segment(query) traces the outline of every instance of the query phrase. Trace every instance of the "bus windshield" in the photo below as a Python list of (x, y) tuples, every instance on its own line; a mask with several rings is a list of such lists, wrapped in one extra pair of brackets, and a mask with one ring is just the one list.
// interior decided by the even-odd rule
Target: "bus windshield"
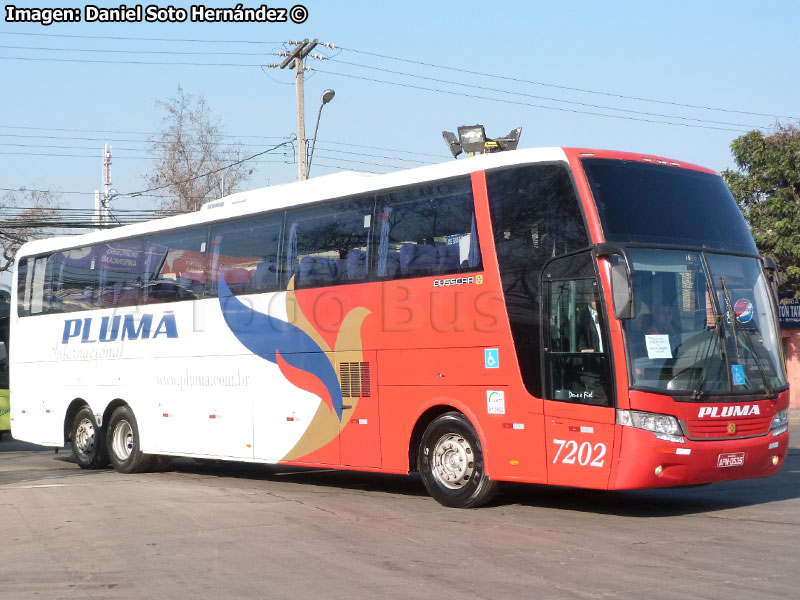
[(786, 385), (769, 287), (756, 258), (693, 251), (637, 248), (629, 248), (634, 268), (633, 282), (636, 318), (624, 322), (633, 386), (663, 391), (697, 400), (708, 394), (755, 393), (771, 395)]
[(582, 165), (594, 197), (606, 242), (692, 247), (754, 255), (758, 252), (746, 223), (723, 179), (714, 174), (670, 166), (640, 162), (594, 158), (584, 158)]

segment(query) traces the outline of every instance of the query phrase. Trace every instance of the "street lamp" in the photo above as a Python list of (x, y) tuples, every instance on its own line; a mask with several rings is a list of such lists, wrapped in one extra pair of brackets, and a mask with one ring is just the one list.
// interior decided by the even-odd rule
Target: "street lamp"
[(335, 95), (335, 91), (331, 89), (326, 89), (321, 96), (321, 102), (316, 123), (314, 136), (313, 138), (310, 156), (307, 162), (306, 177), (309, 177), (317, 135), (322, 109), (323, 107), (333, 99)]

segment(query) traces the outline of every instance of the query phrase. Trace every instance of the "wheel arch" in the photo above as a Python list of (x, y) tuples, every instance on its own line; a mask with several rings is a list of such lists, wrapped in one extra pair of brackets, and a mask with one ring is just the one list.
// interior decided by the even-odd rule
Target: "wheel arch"
[(441, 402), (428, 407), (419, 415), (412, 429), (409, 441), (408, 448), (409, 472), (414, 472), (418, 471), (419, 448), (423, 433), (433, 420), (444, 414), (451, 412), (455, 412), (460, 414), (469, 421), (477, 434), (484, 457), (485, 468), (488, 475), (488, 463), (486, 459), (486, 439), (475, 414), (465, 407), (459, 406), (455, 403), (445, 403)]
[(68, 406), (65, 415), (63, 425), (63, 438), (64, 444), (71, 441), (71, 431), (75, 417), (80, 409), (85, 406), (89, 406), (89, 403), (84, 399), (79, 397), (73, 399)]
[(63, 426), (64, 436), (64, 443), (71, 442), (71, 431), (73, 422), (78, 411), (85, 406), (90, 408), (90, 409), (98, 421), (97, 425), (101, 428), (103, 428), (113, 412), (118, 406), (127, 405), (127, 402), (119, 398), (115, 399), (108, 403), (103, 411), (100, 420), (96, 417), (101, 413), (95, 410), (87, 400), (78, 396), (72, 400), (66, 410)]
[(121, 406), (130, 406), (124, 399), (116, 398), (109, 403), (104, 410), (102, 420), (104, 426), (106, 422), (107, 423), (114, 411)]

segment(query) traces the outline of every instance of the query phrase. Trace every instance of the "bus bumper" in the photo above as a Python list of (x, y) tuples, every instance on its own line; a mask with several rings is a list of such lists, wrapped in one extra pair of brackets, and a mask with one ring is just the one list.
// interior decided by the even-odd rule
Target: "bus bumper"
[(771, 476), (778, 473), (787, 453), (789, 442), (789, 431), (777, 436), (768, 435), (745, 439), (727, 439), (703, 441), (686, 440), (683, 444), (659, 440), (652, 432), (626, 427), (618, 426), (621, 442), (616, 477), (612, 478), (610, 489), (635, 489), (702, 484), (723, 481)]

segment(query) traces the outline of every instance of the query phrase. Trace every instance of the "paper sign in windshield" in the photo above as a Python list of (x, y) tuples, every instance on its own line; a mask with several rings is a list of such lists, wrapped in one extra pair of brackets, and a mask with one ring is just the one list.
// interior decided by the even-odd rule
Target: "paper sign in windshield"
[(655, 334), (653, 335), (645, 335), (645, 341), (649, 359), (665, 358), (669, 359), (672, 358), (669, 335), (665, 334)]

